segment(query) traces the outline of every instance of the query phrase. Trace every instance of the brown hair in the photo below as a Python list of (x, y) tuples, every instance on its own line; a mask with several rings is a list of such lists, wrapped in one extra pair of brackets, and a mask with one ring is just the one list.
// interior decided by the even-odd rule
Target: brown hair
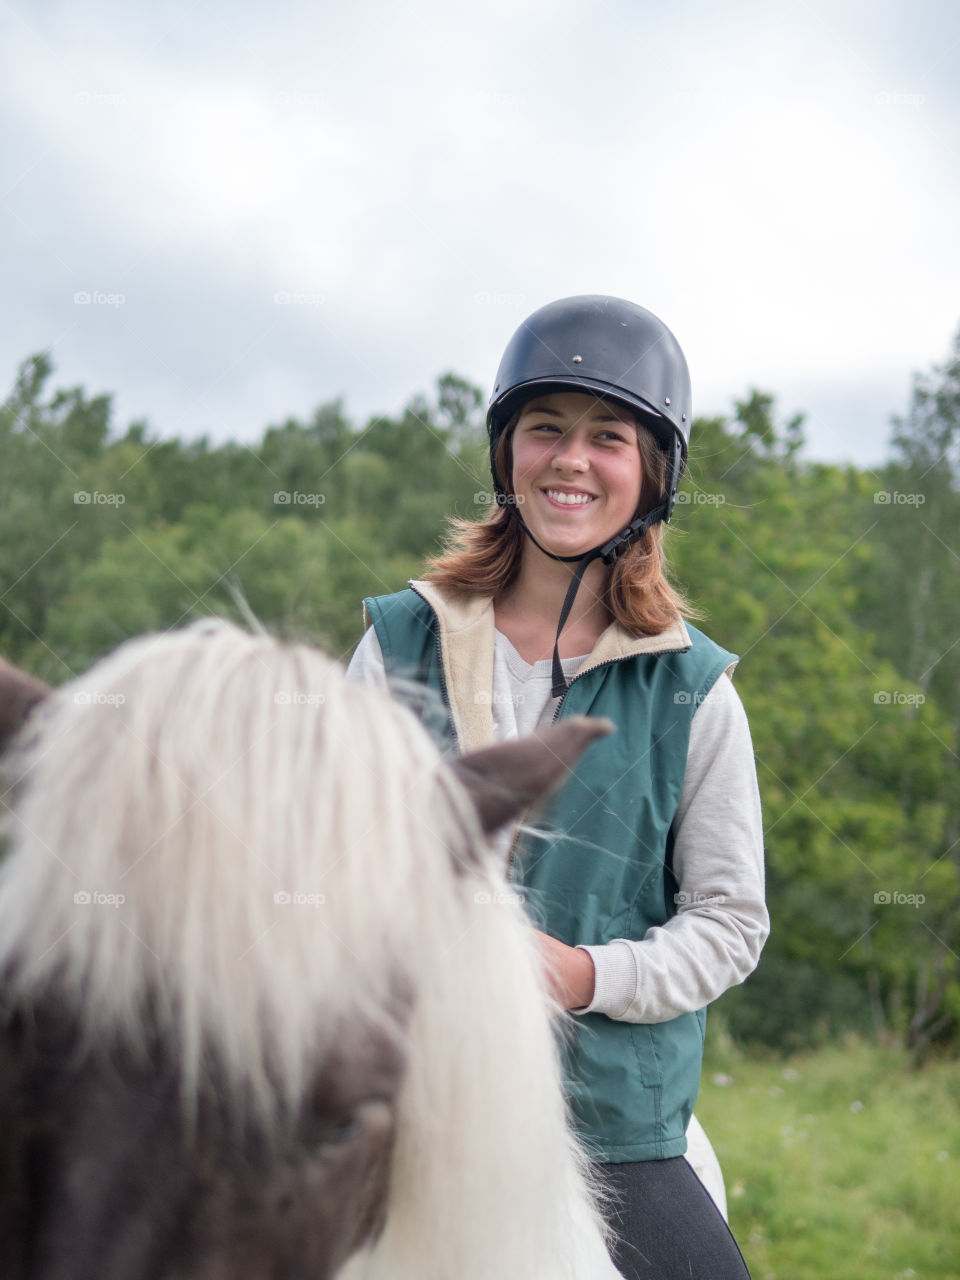
[[(526, 535), (512, 512), (497, 504), (480, 522), (456, 517), (450, 518), (441, 554), (429, 560), (425, 578), (456, 593), (498, 596), (510, 587), (519, 571)], [(663, 541), (665, 525), (658, 523), (619, 557), (606, 577), (602, 598), (608, 613), (635, 635), (658, 635), (681, 615), (689, 618), (702, 616), (667, 579)], [(642, 464), (642, 481), (637, 513), (648, 511), (661, 500), (666, 481), (667, 457), (650, 431), (636, 418), (637, 435)], [(498, 442), (495, 459), (498, 476), (511, 478), (513, 467), (511, 439), (520, 411), (509, 421)]]

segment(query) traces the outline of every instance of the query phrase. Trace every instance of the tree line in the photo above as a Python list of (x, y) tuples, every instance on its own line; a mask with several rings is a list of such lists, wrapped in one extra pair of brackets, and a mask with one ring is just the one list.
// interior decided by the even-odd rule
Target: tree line
[[(888, 461), (877, 471), (804, 459), (802, 416), (781, 422), (773, 395), (752, 388), (729, 414), (694, 422), (690, 463), (666, 543), (673, 576), (705, 613), (704, 630), (742, 657), (736, 682), (749, 714), (763, 799), (772, 933), (757, 973), (714, 1006), (736, 1038), (788, 1050), (851, 1031), (903, 1041), (919, 1058), (960, 1044), (960, 554), (960, 333), (946, 363), (916, 377), (908, 412), (894, 423)], [(440, 377), (431, 395), (416, 395), (400, 415), (353, 423), (338, 400), (320, 406), (308, 421), (286, 419), (252, 444), (159, 438), (143, 421), (115, 430), (109, 396), (52, 387), (52, 362), (41, 354), (24, 361), (0, 418), (0, 653), (54, 683), (70, 678), (129, 636), (212, 613), (260, 621), (277, 634), (307, 640), (346, 660), (360, 636), (360, 597), (399, 589), (438, 547), (448, 514), (480, 516), (490, 501), (481, 391), (453, 373)]]

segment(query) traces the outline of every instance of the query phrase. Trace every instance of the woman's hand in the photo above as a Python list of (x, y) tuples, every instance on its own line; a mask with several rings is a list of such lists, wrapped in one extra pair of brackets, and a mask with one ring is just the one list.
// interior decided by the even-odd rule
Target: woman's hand
[(582, 1008), (590, 1004), (593, 998), (595, 985), (595, 970), (593, 961), (588, 952), (567, 945), (540, 931), (535, 931), (551, 994), (558, 1004), (565, 1010)]

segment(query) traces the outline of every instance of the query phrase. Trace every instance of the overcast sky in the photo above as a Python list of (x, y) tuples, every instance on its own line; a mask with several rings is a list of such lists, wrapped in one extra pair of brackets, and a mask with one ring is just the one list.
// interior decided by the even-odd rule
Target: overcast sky
[(615, 293), (651, 308), (676, 332), (691, 365), (696, 413), (726, 413), (751, 384), (775, 392), (784, 415), (806, 410), (810, 456), (873, 463), (886, 455), (890, 416), (907, 408), (912, 373), (944, 359), (960, 320), (960, 10), (948, 3), (650, 3), (646, 0), (450, 3), (304, 3), (203, 0), (138, 7), (117, 0), (3, 0), (0, 87), (5, 123), (0, 179), (4, 285), (0, 346), (4, 382), (29, 353), (51, 349), (58, 383), (115, 393), (117, 426), (144, 416), (159, 434), (252, 440), (266, 426), (341, 395), (353, 419), (395, 410), (449, 368), (490, 389), (501, 351), (520, 320), (547, 300), (581, 292)]

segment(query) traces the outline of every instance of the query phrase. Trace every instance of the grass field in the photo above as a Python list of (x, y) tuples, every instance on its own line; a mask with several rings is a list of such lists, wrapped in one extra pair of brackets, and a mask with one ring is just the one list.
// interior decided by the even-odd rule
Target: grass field
[(894, 1280), (904, 1277), (960, 1279), (960, 1062), (940, 1062), (912, 1072), (902, 1051), (854, 1042), (776, 1061), (743, 1056), (708, 1030), (708, 1051), (697, 1113), (717, 1151), (726, 1179), (731, 1224), (755, 1280)]

